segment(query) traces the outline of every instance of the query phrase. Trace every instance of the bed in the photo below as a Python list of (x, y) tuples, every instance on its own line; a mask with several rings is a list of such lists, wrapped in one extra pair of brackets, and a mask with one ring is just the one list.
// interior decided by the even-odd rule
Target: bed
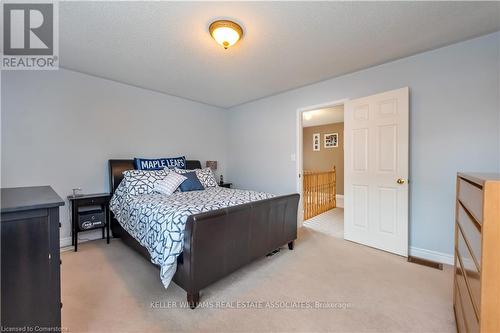
[[(173, 281), (187, 292), (187, 300), (191, 308), (195, 309), (200, 299), (200, 291), (204, 288), (230, 274), (238, 269), (286, 244), (292, 251), (297, 234), (297, 213), (299, 198), (299, 194), (293, 194), (281, 196), (263, 197), (253, 194), (252, 200), (258, 200), (240, 204), (236, 199), (244, 192), (225, 192), (238, 190), (215, 188), (205, 193), (191, 194), (197, 200), (201, 200), (211, 196), (220, 200), (224, 199), (230, 203), (229, 207), (212, 209), (198, 213), (187, 215), (180, 253), (176, 258), (176, 269), (173, 275)], [(156, 258), (150, 254), (151, 249), (134, 237), (126, 229), (130, 230), (127, 226), (123, 227), (112, 211), (111, 216), (111, 230), (114, 237), (121, 238), (123, 242), (154, 263)], [(123, 178), (123, 171), (134, 169), (133, 160), (114, 160), (109, 160), (110, 190), (114, 194)], [(201, 169), (200, 161), (188, 160), (186, 164), (187, 169)], [(172, 205), (164, 200), (147, 198), (143, 200), (153, 200), (155, 204)]]

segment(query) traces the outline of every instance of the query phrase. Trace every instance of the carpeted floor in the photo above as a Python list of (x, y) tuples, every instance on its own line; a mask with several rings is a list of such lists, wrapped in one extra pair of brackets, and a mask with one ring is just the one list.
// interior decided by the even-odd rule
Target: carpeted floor
[(329, 235), (334, 237), (343, 239), (344, 231), (343, 225), (344, 215), (344, 208), (337, 208), (325, 212), (314, 217), (304, 221), (304, 227), (312, 229), (315, 231)]
[(201, 295), (203, 303), (195, 310), (185, 308), (185, 292), (173, 283), (165, 291), (159, 279), (159, 270), (117, 239), (108, 244), (100, 240), (81, 244), (77, 253), (69, 251), (62, 253), (62, 325), (71, 332), (168, 332), (185, 331), (218, 332), (266, 331), (390, 332), (455, 332), (452, 304), (452, 268), (448, 267), (441, 271), (405, 262), (404, 258), (339, 239), (329, 234), (305, 227), (301, 228), (295, 250), (282, 249), (278, 254), (257, 261), (203, 291)]

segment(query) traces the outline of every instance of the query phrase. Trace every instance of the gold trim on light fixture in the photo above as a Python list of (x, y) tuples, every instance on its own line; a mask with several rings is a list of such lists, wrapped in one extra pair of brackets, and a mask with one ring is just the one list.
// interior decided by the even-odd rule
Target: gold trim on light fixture
[(243, 30), (240, 25), (232, 21), (226, 20), (218, 20), (211, 23), (209, 27), (209, 31), (211, 35), (214, 40), (221, 45), (226, 49), (231, 46), (235, 44), (242, 38), (243, 34)]

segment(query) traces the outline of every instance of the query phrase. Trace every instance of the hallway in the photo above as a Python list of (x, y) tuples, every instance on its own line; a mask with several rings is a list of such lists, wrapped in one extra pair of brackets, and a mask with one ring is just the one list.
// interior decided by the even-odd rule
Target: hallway
[(303, 225), (305, 227), (324, 234), (338, 238), (343, 239), (344, 235), (344, 208), (335, 208), (330, 210), (316, 216), (305, 221)]

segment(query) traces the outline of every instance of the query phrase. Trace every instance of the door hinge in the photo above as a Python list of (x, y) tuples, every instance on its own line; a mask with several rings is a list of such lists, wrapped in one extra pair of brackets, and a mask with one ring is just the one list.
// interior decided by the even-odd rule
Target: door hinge
[(49, 252), (48, 257), (48, 259), (51, 260), (51, 254)]

